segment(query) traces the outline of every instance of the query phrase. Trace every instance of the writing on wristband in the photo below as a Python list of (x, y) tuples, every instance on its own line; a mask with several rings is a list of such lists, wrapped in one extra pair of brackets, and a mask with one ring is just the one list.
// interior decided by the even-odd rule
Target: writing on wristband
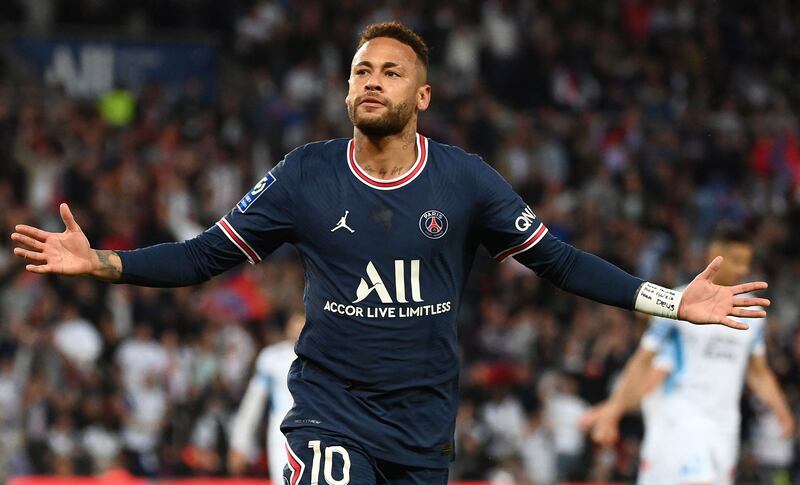
[(679, 306), (682, 296), (682, 292), (662, 287), (649, 282), (644, 282), (640, 287), (635, 302), (634, 309), (640, 312), (655, 316), (677, 319)]

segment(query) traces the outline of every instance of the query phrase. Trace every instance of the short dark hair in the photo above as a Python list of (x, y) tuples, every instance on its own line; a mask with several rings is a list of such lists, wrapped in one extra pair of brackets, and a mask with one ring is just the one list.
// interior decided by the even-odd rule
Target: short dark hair
[(726, 221), (718, 224), (713, 232), (711, 240), (712, 243), (734, 243), (751, 244), (751, 235), (742, 225), (735, 223)]
[(361, 33), (357, 49), (359, 49), (367, 42), (373, 39), (381, 37), (385, 37), (394, 39), (412, 48), (416, 54), (418, 59), (427, 70), (429, 63), (429, 52), (427, 44), (418, 34), (408, 27), (397, 21), (390, 21), (388, 22), (374, 23), (366, 26)]

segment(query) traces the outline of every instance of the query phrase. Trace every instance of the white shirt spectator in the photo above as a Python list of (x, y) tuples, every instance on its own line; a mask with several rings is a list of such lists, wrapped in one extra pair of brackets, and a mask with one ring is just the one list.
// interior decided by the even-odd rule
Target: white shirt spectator
[(123, 342), (117, 351), (116, 362), (122, 372), (123, 381), (127, 391), (135, 391), (142, 387), (145, 376), (149, 373), (161, 374), (167, 367), (167, 356), (162, 346), (154, 340), (150, 339), (146, 340), (130, 338)]
[(237, 22), (236, 28), (237, 42), (237, 49), (244, 51), (248, 51), (254, 44), (261, 44), (266, 42), (273, 36), (275, 31), (285, 17), (283, 10), (276, 2), (270, 1), (261, 1), (252, 7), (251, 11)]
[(130, 408), (128, 418), (123, 431), (123, 437), (126, 447), (136, 452), (143, 453), (153, 451), (158, 442), (167, 408), (166, 394), (158, 386), (152, 385), (128, 394), (128, 399)]
[(228, 325), (223, 328), (218, 337), (222, 351), (220, 374), (227, 387), (237, 392), (244, 388), (246, 376), (256, 350), (256, 346), (251, 335), (238, 325)]
[(93, 366), (103, 349), (103, 342), (102, 337), (95, 327), (87, 320), (82, 318), (74, 318), (59, 322), (53, 332), (53, 339), (55, 347), (67, 358), (69, 362), (82, 370), (88, 370)]
[(316, 65), (309, 61), (305, 62), (292, 68), (287, 74), (285, 81), (285, 90), (287, 97), (302, 104), (306, 104), (314, 101), (321, 97), (323, 93), (323, 79), (318, 70)]
[(11, 360), (6, 361), (2, 361), (0, 371), (0, 429), (15, 427), (19, 423), (21, 399), (21, 389), (17, 384), (13, 370), (13, 365)]
[(177, 337), (173, 335), (162, 340), (166, 357), (165, 375), (167, 391), (171, 400), (176, 403), (183, 403), (189, 398), (189, 394), (191, 387), (191, 372), (193, 360), (193, 351), (189, 346), (178, 342)]
[(61, 415), (51, 429), (47, 432), (47, 443), (49, 448), (55, 455), (63, 457), (69, 457), (73, 455), (77, 449), (76, 436), (73, 422), (69, 415)]
[(551, 485), (555, 483), (556, 477), (556, 461), (552, 439), (545, 427), (540, 425), (534, 429), (529, 429), (522, 438), (519, 454), (522, 460), (526, 478), (537, 485)]
[(204, 413), (196, 421), (192, 434), (191, 442), (197, 447), (204, 450), (214, 450), (220, 437), (219, 430), (228, 424), (229, 417), (218, 400), (210, 403)]
[(495, 58), (504, 59), (509, 59), (514, 57), (518, 53), (519, 47), (519, 34), (517, 24), (517, 19), (502, 7), (499, 2), (490, 2), (484, 5), (483, 12), (483, 28), (488, 47), (491, 53)]
[(493, 458), (500, 459), (507, 457), (517, 450), (526, 425), (526, 417), (522, 406), (517, 398), (510, 393), (500, 400), (492, 400), (483, 406), (482, 419), (489, 430), (491, 436), (488, 451)]
[(92, 459), (95, 474), (96, 473), (101, 473), (109, 469), (113, 464), (115, 459), (121, 451), (121, 441), (118, 434), (107, 429), (103, 426), (98, 424), (92, 424), (83, 430), (81, 438), (81, 445), (86, 452)]
[(474, 28), (467, 24), (461, 24), (451, 31), (447, 38), (445, 49), (447, 66), (458, 74), (467, 78), (470, 82), (477, 78), (479, 67), (479, 53), (481, 45), (481, 40), (479, 32)]
[(577, 455), (583, 452), (584, 446), (584, 434), (579, 426), (579, 420), (584, 415), (588, 408), (587, 404), (576, 396), (557, 392), (547, 400), (545, 411), (547, 421), (552, 429), (555, 448), (557, 453), (572, 455)]

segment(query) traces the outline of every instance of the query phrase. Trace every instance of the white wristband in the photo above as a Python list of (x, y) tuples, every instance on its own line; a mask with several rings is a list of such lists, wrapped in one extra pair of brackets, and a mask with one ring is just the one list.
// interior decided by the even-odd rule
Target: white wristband
[(635, 300), (634, 310), (650, 315), (674, 319), (678, 319), (678, 311), (682, 296), (682, 292), (662, 287), (649, 282), (644, 282), (640, 287)]

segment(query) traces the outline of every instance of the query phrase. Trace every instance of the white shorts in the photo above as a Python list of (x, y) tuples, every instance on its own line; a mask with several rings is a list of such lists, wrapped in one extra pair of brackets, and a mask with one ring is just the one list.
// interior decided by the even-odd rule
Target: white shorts
[(734, 481), (739, 444), (738, 433), (704, 430), (696, 426), (687, 425), (669, 426), (652, 426), (646, 431), (641, 453), (638, 481), (637, 485), (674, 485), (697, 484), (732, 485)]

